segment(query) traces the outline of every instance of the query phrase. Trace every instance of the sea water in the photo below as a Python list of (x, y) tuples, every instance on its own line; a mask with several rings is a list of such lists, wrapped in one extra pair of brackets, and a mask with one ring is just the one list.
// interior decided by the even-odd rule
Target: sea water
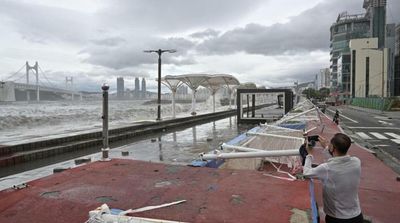
[[(102, 100), (93, 100), (91, 101), (55, 101), (29, 102), (17, 102), (0, 105), (0, 145), (9, 145), (69, 135), (101, 130), (102, 126)], [(146, 104), (144, 100), (109, 100), (109, 129), (126, 126), (143, 121), (154, 121), (157, 116), (157, 104)], [(191, 111), (191, 104), (176, 104), (176, 117), (189, 116)], [(197, 113), (206, 113), (212, 111), (212, 101), (208, 100), (197, 104)], [(164, 120), (172, 117), (172, 104), (162, 104), (161, 109), (162, 113), (161, 116)], [(221, 106), (217, 105), (218, 110), (227, 110), (228, 106)]]

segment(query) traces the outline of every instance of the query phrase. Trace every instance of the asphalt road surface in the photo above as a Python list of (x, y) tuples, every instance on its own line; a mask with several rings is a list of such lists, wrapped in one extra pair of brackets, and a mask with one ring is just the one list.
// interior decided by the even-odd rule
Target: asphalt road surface
[(367, 148), (378, 148), (382, 151), (390, 155), (400, 161), (400, 112), (384, 112), (368, 110), (366, 111), (356, 108), (344, 106), (340, 106), (338, 107), (328, 107), (326, 113), (332, 117), (336, 110), (339, 110), (340, 115), (339, 122), (340, 126), (356, 141)]

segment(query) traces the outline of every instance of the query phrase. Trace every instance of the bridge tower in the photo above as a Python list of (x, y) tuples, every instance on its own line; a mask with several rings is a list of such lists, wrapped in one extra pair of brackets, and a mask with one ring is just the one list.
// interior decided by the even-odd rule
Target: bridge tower
[(67, 75), (66, 80), (66, 89), (70, 89), (72, 93), (71, 94), (71, 100), (74, 100), (73, 84), (73, 78), (72, 76), (68, 77)]
[[(36, 81), (36, 88), (37, 98), (36, 96), (37, 101), (40, 101), (39, 86), (38, 66), (38, 62), (36, 61), (34, 66), (30, 66), (27, 60), (26, 62), (26, 76), (27, 84), (29, 84), (29, 72), (30, 70), (34, 70), (35, 71)], [(28, 89), (27, 92), (27, 101), (30, 101), (30, 93)]]

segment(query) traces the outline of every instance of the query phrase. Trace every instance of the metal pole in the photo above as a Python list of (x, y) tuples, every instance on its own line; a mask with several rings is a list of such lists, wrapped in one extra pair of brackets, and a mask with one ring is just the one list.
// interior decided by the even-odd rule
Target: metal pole
[(36, 60), (35, 64), (34, 69), (36, 72), (36, 80), (37, 96), (37, 101), (40, 101), (39, 84), (38, 67), (38, 63)]
[(157, 118), (156, 120), (160, 121), (161, 119), (161, 56), (162, 52), (160, 48), (157, 52), (159, 56), (158, 61), (158, 95), (157, 102), (158, 106), (157, 111)]
[(213, 113), (215, 113), (215, 94), (214, 90), (212, 95), (213, 99)]
[(247, 96), (247, 118), (249, 118), (249, 109), (250, 111), (249, 102), (249, 94), (245, 95)]
[(381, 82), (382, 86), (382, 98), (381, 111), (383, 114), (384, 108), (384, 53), (385, 51), (383, 47), (382, 52), (382, 84)]
[[(28, 63), (28, 61), (26, 61), (26, 82), (28, 86), (29, 84), (29, 73), (30, 67)], [(26, 90), (27, 96), (27, 101), (30, 101), (30, 94), (29, 89)]]
[(108, 94), (109, 86), (106, 84), (102, 84), (104, 85), (100, 88), (103, 90), (103, 117), (102, 115), (103, 123), (103, 134), (102, 132), (103, 140), (103, 148), (101, 149), (102, 153), (102, 161), (110, 161), (109, 156), (108, 152), (109, 152), (108, 132)]
[(209, 154), (200, 154), (200, 156), (203, 160), (222, 159), (228, 159), (249, 158), (258, 158), (267, 157), (288, 156), (296, 156), (300, 155), (299, 151), (298, 149), (294, 149), (292, 150), (275, 150), (259, 152), (239, 152), (229, 153)]
[(255, 94), (252, 94), (252, 113), (251, 117), (255, 117)]
[(232, 100), (231, 97), (232, 99), (233, 89), (229, 88), (229, 85), (228, 87), (229, 101), (229, 109), (231, 109), (232, 105)]
[(285, 135), (281, 135), (266, 133), (252, 132), (248, 132), (245, 134), (250, 135), (260, 136), (273, 137), (286, 139), (290, 139), (304, 141), (304, 138), (302, 137), (289, 136)]
[(172, 104), (173, 118), (177, 117), (176, 116), (176, 110), (175, 101), (176, 93), (176, 89), (172, 89)]
[(159, 49), (157, 50), (146, 50), (143, 52), (148, 53), (157, 53), (159, 57), (158, 60), (158, 93), (157, 102), (158, 106), (157, 111), (157, 119), (155, 120), (160, 121), (161, 119), (161, 57), (162, 53), (167, 52), (171, 53), (175, 53), (177, 51), (175, 50), (165, 50)]
[(196, 115), (196, 107), (195, 109), (196, 105), (196, 90), (194, 89), (192, 89), (192, 110), (191, 115), (194, 115), (192, 116)]

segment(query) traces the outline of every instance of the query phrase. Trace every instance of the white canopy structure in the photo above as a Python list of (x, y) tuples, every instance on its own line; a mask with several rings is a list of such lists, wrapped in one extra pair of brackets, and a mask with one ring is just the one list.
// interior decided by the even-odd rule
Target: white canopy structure
[[(173, 115), (175, 118), (175, 94), (177, 89), (180, 85), (185, 84), (192, 90), (192, 110), (191, 114), (196, 116), (196, 109), (195, 111), (196, 103), (196, 94), (198, 87), (202, 86), (208, 88), (211, 92), (213, 96), (213, 112), (215, 112), (215, 93), (221, 88), (225, 86), (229, 89), (231, 85), (232, 86), (241, 84), (236, 78), (231, 75), (225, 74), (186, 74), (182, 75), (167, 75), (161, 79), (162, 83), (171, 89), (173, 98), (172, 100), (173, 106)], [(232, 100), (229, 98), (230, 102)]]
[(175, 77), (176, 76), (170, 76), (170, 75), (161, 79), (161, 83), (168, 87), (172, 92), (172, 105), (173, 117), (174, 119), (176, 115), (175, 108), (175, 98), (177, 90), (183, 83), (180, 79)]
[(215, 74), (208, 78), (207, 78), (206, 82), (203, 82), (202, 86), (207, 88), (211, 91), (213, 98), (213, 112), (215, 112), (215, 95), (218, 90), (222, 87), (225, 86), (228, 88), (229, 92), (229, 108), (231, 105), (231, 90), (232, 92), (231, 86), (235, 86), (240, 84), (238, 80), (234, 77), (232, 75), (224, 74)]

